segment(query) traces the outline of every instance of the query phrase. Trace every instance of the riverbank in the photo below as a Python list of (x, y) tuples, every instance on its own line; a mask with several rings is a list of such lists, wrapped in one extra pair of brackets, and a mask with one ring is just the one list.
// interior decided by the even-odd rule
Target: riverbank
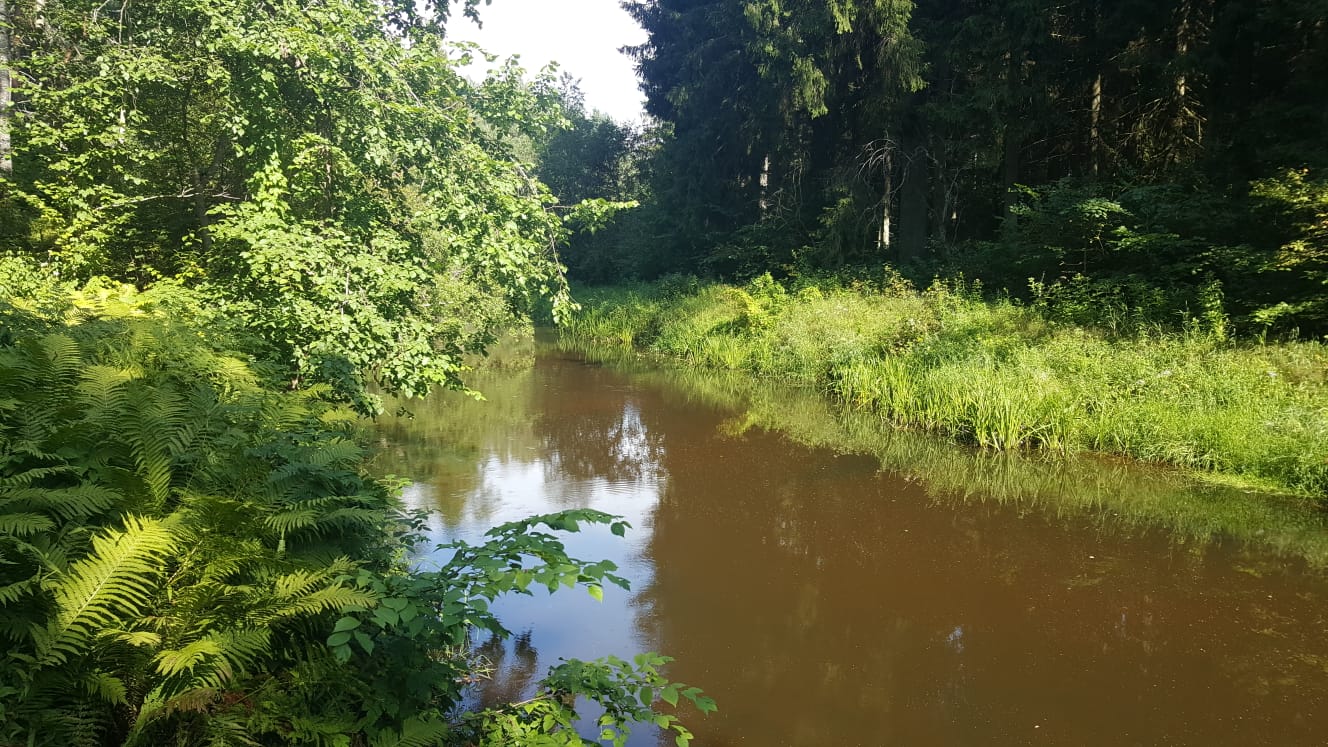
[(583, 309), (562, 328), (566, 340), (631, 347), (686, 365), (735, 370), (819, 387), (852, 408), (873, 413), (901, 427), (925, 429), (993, 450), (1093, 451), (1177, 466), (1252, 487), (1321, 496), (1328, 494), (1328, 348), (1319, 343), (1245, 344), (1229, 341), (1219, 318), (1197, 319), (1180, 332), (1140, 332), (1121, 336), (1054, 322), (1038, 309), (1008, 301), (992, 302), (962, 288), (937, 285), (921, 293), (897, 281), (848, 286), (807, 284), (790, 290), (765, 278), (742, 287), (686, 282), (587, 290), (579, 294)]

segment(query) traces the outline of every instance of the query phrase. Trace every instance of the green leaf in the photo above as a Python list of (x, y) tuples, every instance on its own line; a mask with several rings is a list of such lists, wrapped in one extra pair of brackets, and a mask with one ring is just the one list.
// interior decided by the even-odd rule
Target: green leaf
[(375, 647), (375, 643), (371, 637), (362, 632), (355, 632), (354, 637), (364, 652), (369, 655), (372, 655)]
[(353, 630), (360, 626), (361, 622), (359, 619), (345, 615), (336, 622), (333, 632), (336, 633)]
[(603, 588), (597, 584), (592, 584), (586, 587), (589, 595), (597, 601), (602, 602), (603, 600)]

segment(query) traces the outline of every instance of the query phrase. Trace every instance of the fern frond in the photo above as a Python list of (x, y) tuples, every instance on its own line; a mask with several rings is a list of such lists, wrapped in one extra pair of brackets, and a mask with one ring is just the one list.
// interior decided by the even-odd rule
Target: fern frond
[(81, 520), (107, 511), (124, 502), (123, 494), (108, 488), (92, 484), (84, 483), (73, 487), (63, 488), (26, 488), (9, 491), (4, 494), (7, 507), (12, 510), (21, 509), (27, 512), (50, 514), (67, 523)]
[(6, 476), (0, 476), (0, 489), (29, 487), (37, 481), (59, 476), (66, 476), (77, 473), (77, 469), (70, 465), (54, 465), (28, 468)]
[(36, 583), (35, 579), (30, 578), (0, 586), (0, 606), (8, 605), (17, 603), (34, 590)]
[(55, 529), (56, 524), (44, 515), (32, 513), (11, 513), (7, 514), (0, 514), (0, 535), (30, 536)]
[(370, 592), (343, 586), (336, 579), (354, 568), (354, 564), (344, 558), (339, 558), (316, 571), (299, 570), (274, 578), (270, 613), (276, 618), (288, 618), (331, 611), (340, 611), (370, 607), (377, 603), (377, 596)]
[(324, 514), (319, 520), (319, 524), (341, 528), (370, 527), (381, 526), (383, 519), (383, 512), (375, 508), (345, 507)]
[(94, 538), (92, 555), (74, 563), (67, 571), (47, 581), (46, 585), (53, 594), (58, 611), (38, 642), (43, 662), (61, 662), (85, 652), (87, 642), (101, 629), (139, 615), (150, 599), (164, 559), (174, 552), (177, 540), (174, 523), (170, 517), (165, 520), (142, 519), (127, 515), (124, 531), (111, 530)]
[(221, 690), (238, 675), (255, 668), (260, 661), (271, 654), (271, 633), (265, 629), (237, 629), (213, 632), (180, 648), (161, 652), (155, 658), (156, 672), (165, 679), (147, 695), (134, 730), (140, 730), (154, 719), (174, 712), (189, 711), (207, 712)]
[[(147, 694), (139, 707), (135, 721), (124, 741), (125, 745), (145, 744), (144, 732), (158, 720), (179, 712), (207, 713), (220, 694), (215, 691), (199, 688), (172, 695), (159, 686)], [(146, 744), (154, 744), (149, 740)]]
[(275, 531), (283, 535), (314, 526), (318, 523), (318, 512), (312, 509), (299, 509), (291, 511), (285, 511), (270, 515), (264, 519), (265, 524)]
[(40, 356), (40, 348), (30, 343), (21, 349), (11, 349), (0, 351), (0, 391), (19, 393), (29, 391), (37, 384), (43, 380), (43, 366), (38, 362), (44, 356)]
[(325, 469), (330, 466), (335, 465), (343, 466), (357, 464), (363, 456), (363, 448), (354, 442), (344, 438), (333, 438), (318, 443), (317, 448), (310, 450), (306, 457), (307, 463), (316, 468)]
[(85, 409), (87, 418), (94, 422), (113, 419), (118, 415), (124, 414), (126, 409), (126, 385), (135, 378), (132, 370), (103, 365), (90, 365), (83, 370), (77, 390), (80, 403)]
[(135, 647), (144, 648), (149, 648), (161, 645), (162, 639), (159, 634), (148, 631), (109, 631), (109, 635), (115, 640), (122, 642)]
[(161, 651), (154, 658), (157, 672), (167, 678), (191, 673), (202, 663), (221, 658), (222, 654), (220, 644), (210, 636), (189, 643), (181, 648)]
[(258, 379), (248, 362), (230, 356), (219, 355), (212, 357), (211, 366), (216, 383), (222, 388), (228, 391), (233, 391), (237, 389), (250, 390), (258, 387)]
[(120, 434), (130, 446), (133, 458), (139, 474), (145, 482), (156, 505), (164, 505), (168, 498), (173, 475), (172, 442), (179, 439), (178, 431), (183, 427), (185, 409), (183, 400), (171, 390), (160, 389), (134, 393), (128, 400), (135, 416), (126, 420), (121, 426)]
[(74, 381), (83, 367), (81, 351), (76, 340), (61, 334), (52, 334), (41, 338), (39, 345), (45, 359), (45, 376), (48, 383), (66, 385)]
[(85, 691), (89, 694), (111, 704), (122, 704), (126, 703), (127, 689), (122, 680), (106, 672), (100, 671), (95, 671), (84, 676), (81, 683)]
[(277, 598), (284, 600), (297, 598), (308, 593), (319, 584), (327, 581), (327, 574), (304, 570), (300, 570), (295, 572), (278, 577), (274, 583), (274, 593)]
[(16, 512), (53, 514), (62, 522), (79, 521), (110, 509), (126, 500), (122, 494), (100, 485), (93, 485), (85, 482), (72, 488), (23, 488), (6, 491), (0, 499), (0, 505)]
[(376, 604), (379, 598), (373, 593), (342, 586), (332, 586), (323, 588), (291, 600), (275, 611), (277, 617), (288, 618), (333, 611), (342, 612), (354, 609), (365, 609)]

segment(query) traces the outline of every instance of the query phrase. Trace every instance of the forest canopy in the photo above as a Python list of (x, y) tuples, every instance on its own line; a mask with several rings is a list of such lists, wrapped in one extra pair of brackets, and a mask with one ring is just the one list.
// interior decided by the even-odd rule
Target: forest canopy
[(447, 44), (444, 22), (452, 10), (473, 14), (477, 1), (461, 5), (334, 0), (315, 3), (176, 0), (118, 5), (76, 0), (7, 0), (1, 65), (8, 85), (0, 111), (4, 164), (0, 189), (0, 251), (37, 262), (64, 280), (102, 276), (144, 287), (163, 278), (179, 280), (224, 308), (285, 368), (291, 384), (325, 382), (359, 398), (370, 379), (392, 391), (420, 394), (437, 385), (456, 386), (460, 355), (482, 348), (510, 312), (526, 310), (535, 298), (552, 297), (558, 309), (567, 302), (554, 248), (564, 229), (549, 191), (522, 168), (509, 149), (513, 134), (539, 135), (561, 121), (546, 75), (532, 81), (510, 63), (474, 84), (456, 71), (478, 49)]

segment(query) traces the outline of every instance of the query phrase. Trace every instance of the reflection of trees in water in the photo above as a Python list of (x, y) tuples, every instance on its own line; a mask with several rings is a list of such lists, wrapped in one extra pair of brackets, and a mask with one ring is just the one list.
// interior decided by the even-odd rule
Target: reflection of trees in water
[[(1260, 684), (1254, 673), (1277, 678), (1292, 649), (1322, 664), (1325, 644), (1312, 635), (1323, 615), (1306, 599), (1286, 608), (1283, 584), (1321, 589), (1324, 583), (1285, 574), (1264, 580), (1231, 568), (1232, 556), (1217, 545), (1177, 545), (1165, 531), (1136, 529), (1129, 533), (1076, 516), (1061, 519), (1000, 502), (936, 503), (921, 487), (875, 471), (872, 461), (797, 449), (768, 434), (750, 430), (742, 440), (686, 452), (675, 447), (663, 455), (669, 480), (646, 551), (656, 571), (650, 586), (641, 590), (641, 633), (678, 660), (669, 674), (705, 685), (722, 703), (717, 723), (742, 729), (752, 743), (974, 743), (1016, 740), (1035, 724), (1056, 725), (1062, 742), (1107, 740), (1127, 726), (1145, 742), (1181, 735), (1230, 741), (1230, 726), (1208, 717), (1215, 707), (1256, 725), (1293, 717), (1294, 687)], [(1297, 684), (1309, 696), (1328, 696), (1328, 681), (1302, 663)], [(1259, 610), (1280, 605), (1285, 617), (1276, 621)], [(1213, 679), (1215, 670), (1239, 675)]]
[(539, 668), (539, 656), (531, 641), (532, 631), (527, 630), (506, 640), (494, 637), (477, 646), (474, 652), (483, 658), (481, 666), (489, 668), (489, 678), (474, 684), (475, 695), (482, 707), (495, 707), (524, 700), (533, 694), (537, 680), (544, 674)]
[(406, 417), (390, 414), (380, 417), (376, 426), (382, 451), (375, 461), (375, 467), (382, 473), (402, 474), (423, 481), (464, 471), (481, 455), (493, 455), (504, 461), (529, 460), (538, 444), (530, 428), (535, 413), (537, 381), (533, 370), (486, 373), (473, 379), (472, 386), (486, 397), (481, 401), (459, 392), (439, 391), (422, 400), (388, 401), (385, 410), (392, 414), (401, 406), (410, 412)]
[(502, 502), (500, 493), (485, 481), (486, 473), (538, 459), (540, 443), (531, 426), (535, 418), (537, 380), (533, 370), (481, 372), (470, 384), (486, 397), (482, 401), (458, 392), (440, 391), (423, 400), (389, 402), (386, 411), (393, 414), (400, 406), (410, 411), (408, 415), (384, 415), (377, 424), (378, 448), (373, 464), (376, 473), (402, 475), (428, 486), (427, 492), (444, 526), (453, 528), (468, 520), (479, 524), (490, 520)]
[[(1311, 524), (1296, 525), (1277, 504), (1198, 491), (1173, 501), (1174, 479), (1140, 480), (1137, 471), (1112, 462), (1071, 469), (1062, 463), (985, 455), (879, 429), (880, 424), (787, 397), (750, 395), (748, 407), (721, 430), (715, 412), (669, 405), (680, 400), (720, 402), (714, 391), (641, 387), (598, 369), (569, 366), (544, 372), (481, 424), (431, 423), (438, 439), (467, 437), (513, 462), (547, 451), (554, 505), (578, 505), (577, 485), (591, 479), (625, 484), (668, 474), (647, 549), (655, 577), (634, 599), (643, 640), (678, 659), (668, 674), (703, 686), (720, 699), (721, 713), (698, 724), (699, 744), (724, 745), (726, 725), (751, 743), (971, 743), (1027, 741), (1032, 723), (1042, 723), (1049, 738), (1067, 744), (1108, 738), (1129, 726), (1132, 741), (1231, 741), (1278, 720), (1295, 723), (1294, 704), (1328, 700), (1323, 641), (1323, 584), (1288, 576), (1284, 562), (1254, 562), (1252, 550), (1233, 571), (1231, 554), (1211, 539), (1229, 534), (1248, 540), (1265, 521), (1270, 545), (1282, 549), (1328, 547)], [(512, 673), (485, 685), (492, 701), (519, 699), (537, 658), (527, 642), (494, 653)], [(841, 457), (791, 446), (761, 428), (777, 428), (806, 443), (869, 452), (872, 457)]]
[(723, 432), (736, 437), (751, 429), (767, 428), (805, 445), (873, 456), (883, 468), (922, 485), (933, 499), (955, 504), (975, 500), (1015, 504), (1054, 517), (1082, 517), (1125, 535), (1162, 526), (1181, 543), (1238, 541), (1253, 547), (1255, 556), (1274, 552), (1328, 568), (1328, 516), (1314, 500), (1264, 495), (1217, 485), (1198, 483), (1173, 470), (1149, 469), (1137, 463), (1117, 459), (1065, 458), (979, 451), (917, 433), (897, 430), (877, 415), (836, 406), (817, 392), (752, 380), (749, 376), (691, 369), (647, 370), (635, 373), (633, 381), (647, 381), (678, 393), (674, 396), (738, 412), (723, 425)]
[(663, 429), (654, 427), (648, 420), (658, 416), (661, 409), (658, 399), (627, 385), (620, 375), (593, 365), (551, 365), (542, 372), (546, 383), (538, 391), (537, 417), (534, 426), (545, 459), (547, 480), (552, 484), (601, 480), (611, 483), (636, 483), (660, 478), (660, 462), (665, 450)]
[(645, 426), (637, 403), (627, 399), (616, 414), (596, 411), (539, 419), (539, 429), (544, 438), (547, 473), (551, 481), (603, 479), (612, 483), (632, 483), (658, 478), (660, 459), (664, 450), (663, 439)]

